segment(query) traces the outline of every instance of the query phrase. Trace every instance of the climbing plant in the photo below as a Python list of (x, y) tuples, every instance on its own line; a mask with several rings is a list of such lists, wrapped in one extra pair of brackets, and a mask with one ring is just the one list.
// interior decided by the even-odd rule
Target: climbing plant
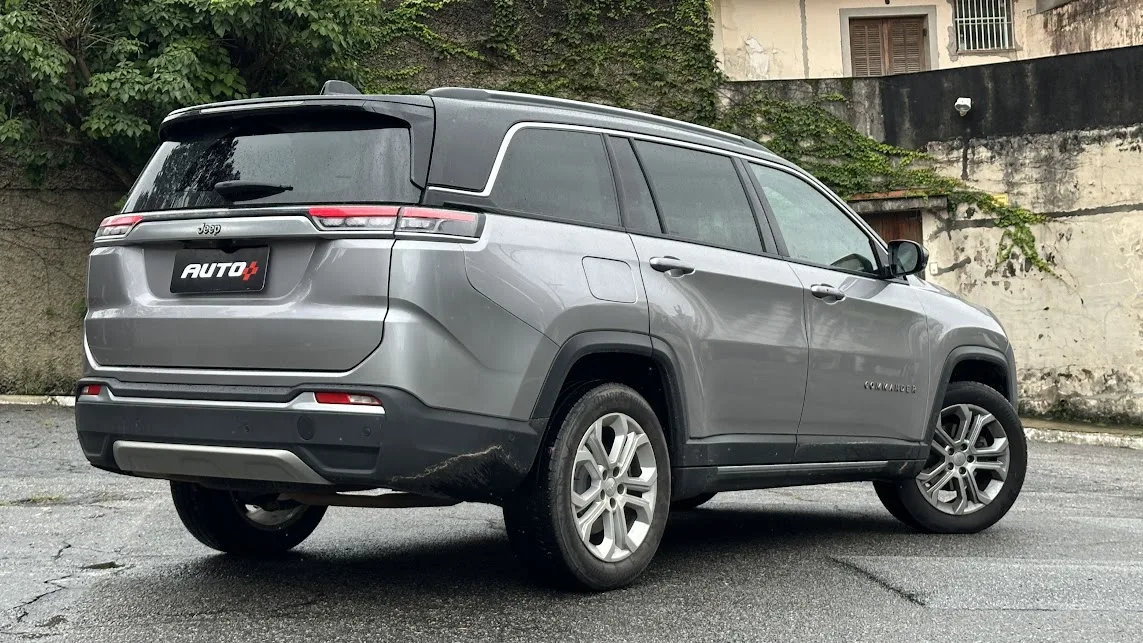
[(972, 211), (991, 217), (1003, 232), (997, 250), (996, 263), (1005, 263), (1019, 252), (1033, 267), (1051, 274), (1051, 267), (1038, 251), (1031, 225), (1042, 222), (1044, 218), (1023, 208), (1003, 203), (990, 194), (973, 188), (963, 181), (940, 174), (932, 168), (931, 157), (922, 152), (908, 150), (879, 142), (861, 133), (826, 109), (825, 102), (846, 100), (841, 95), (830, 95), (799, 103), (775, 99), (757, 91), (738, 98), (718, 115), (717, 127), (763, 143), (777, 154), (799, 164), (844, 198), (860, 194), (902, 191), (911, 196), (947, 196), (950, 210), (953, 214)]

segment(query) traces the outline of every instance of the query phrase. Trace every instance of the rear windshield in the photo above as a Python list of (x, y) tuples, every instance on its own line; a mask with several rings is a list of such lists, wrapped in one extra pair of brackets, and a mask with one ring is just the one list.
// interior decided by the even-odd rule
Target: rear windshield
[[(158, 148), (130, 195), (123, 212), (324, 203), (416, 203), (421, 192), (410, 180), (410, 133), (406, 127), (387, 127), (388, 122), (345, 117), (345, 113), (336, 119), (279, 120), (263, 119), (176, 132)], [(222, 181), (246, 181), (283, 187), (277, 194), (230, 194), (230, 201), (214, 189)]]

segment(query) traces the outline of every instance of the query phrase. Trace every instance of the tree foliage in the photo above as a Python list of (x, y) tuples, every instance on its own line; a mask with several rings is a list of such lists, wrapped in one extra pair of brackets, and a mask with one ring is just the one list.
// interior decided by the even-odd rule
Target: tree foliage
[(28, 168), (41, 172), (78, 158), (113, 174), (128, 187), (156, 141), (156, 126), (167, 112), (181, 106), (254, 96), (314, 92), (323, 79), (335, 77), (355, 81), (363, 76), (359, 61), (372, 47), (378, 32), (376, 0), (0, 0), (0, 149)]

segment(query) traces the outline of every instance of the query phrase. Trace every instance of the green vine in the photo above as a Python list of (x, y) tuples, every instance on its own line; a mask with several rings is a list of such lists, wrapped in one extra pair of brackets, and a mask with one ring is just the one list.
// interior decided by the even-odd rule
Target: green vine
[(936, 173), (929, 155), (888, 145), (865, 136), (829, 111), (829, 104), (847, 100), (842, 93), (827, 94), (805, 102), (789, 102), (768, 96), (763, 89), (723, 99), (728, 82), (719, 69), (711, 45), (713, 34), (707, 0), (403, 0), (382, 3), (382, 44), (368, 65), (369, 90), (418, 93), (433, 85), (462, 84), (565, 97), (637, 109), (723, 129), (763, 143), (778, 154), (806, 168), (845, 199), (858, 194), (902, 191), (911, 196), (947, 196), (952, 216), (976, 212), (989, 216), (1003, 232), (997, 247), (997, 264), (1021, 254), (1029, 265), (1051, 274), (1051, 266), (1039, 253), (1031, 227), (1044, 219), (1025, 209), (1003, 203), (957, 179)]
[(798, 164), (821, 180), (844, 198), (862, 194), (902, 191), (909, 196), (946, 196), (952, 215), (971, 210), (990, 216), (1003, 232), (997, 248), (996, 264), (1004, 263), (1020, 253), (1033, 267), (1050, 274), (1054, 271), (1039, 253), (1031, 226), (1043, 222), (1044, 218), (1023, 208), (1002, 203), (990, 194), (977, 190), (960, 180), (939, 174), (931, 168), (932, 158), (925, 153), (903, 149), (877, 141), (864, 135), (826, 109), (826, 103), (846, 100), (839, 94), (828, 94), (802, 104), (770, 98), (760, 91), (733, 101), (716, 122), (717, 127), (763, 143), (777, 154)]

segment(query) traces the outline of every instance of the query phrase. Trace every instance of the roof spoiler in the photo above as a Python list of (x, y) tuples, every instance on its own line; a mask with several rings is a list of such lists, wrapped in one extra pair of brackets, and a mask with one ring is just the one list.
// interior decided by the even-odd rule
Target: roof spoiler
[(338, 80), (327, 80), (324, 84), (320, 92), (321, 95), (338, 94), (361, 95), (360, 91), (350, 83)]

